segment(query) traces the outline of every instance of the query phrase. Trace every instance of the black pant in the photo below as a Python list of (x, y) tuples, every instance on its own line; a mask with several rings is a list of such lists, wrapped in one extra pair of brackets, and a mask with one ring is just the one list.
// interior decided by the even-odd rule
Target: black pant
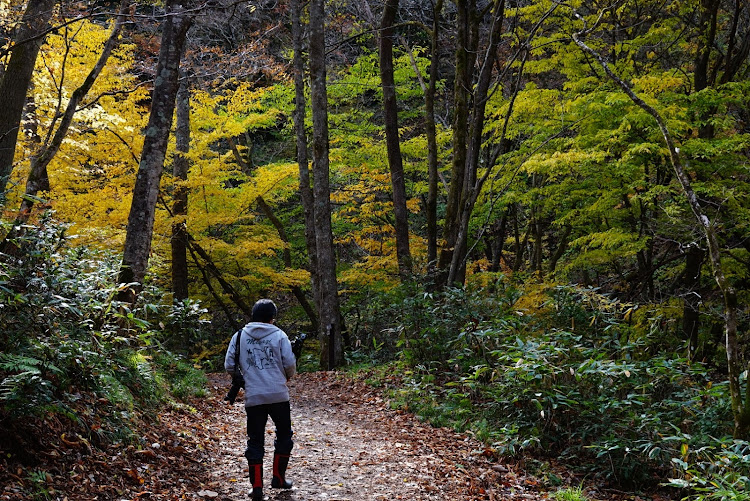
[(246, 407), (247, 419), (247, 433), (248, 437), (245, 455), (249, 461), (262, 461), (264, 453), (265, 428), (268, 416), (270, 416), (276, 428), (276, 438), (274, 442), (275, 452), (282, 454), (290, 454), (293, 446), (290, 412), (290, 402), (277, 403)]

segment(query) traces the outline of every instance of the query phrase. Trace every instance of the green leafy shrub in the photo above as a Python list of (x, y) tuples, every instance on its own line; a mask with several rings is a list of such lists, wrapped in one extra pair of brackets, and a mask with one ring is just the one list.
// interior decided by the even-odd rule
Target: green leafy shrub
[[(19, 257), (0, 256), (0, 324), (5, 327), (0, 343), (0, 415), (9, 422), (22, 422), (26, 417), (45, 418), (51, 413), (61, 415), (73, 420), (96, 419), (96, 433), (114, 440), (129, 437), (130, 418), (135, 414), (154, 411), (172, 397), (187, 399), (205, 393), (205, 376), (188, 362), (164, 349), (161, 340), (173, 338), (175, 326), (170, 321), (178, 322), (180, 339), (194, 340), (202, 335), (204, 310), (194, 301), (174, 306), (160, 302), (165, 294), (152, 284), (147, 285), (137, 305), (132, 308), (114, 301), (119, 259), (112, 254), (85, 248), (68, 248), (65, 227), (45, 217), (38, 226), (28, 226), (17, 240)], [(94, 412), (97, 401), (108, 403), (106, 413)]]
[(206, 388), (207, 380), (205, 374), (201, 371), (197, 369), (184, 359), (169, 352), (159, 352), (155, 354), (153, 359), (156, 370), (160, 376), (160, 379), (167, 383), (170, 394), (181, 400), (186, 401), (193, 397), (204, 397), (208, 394)]
[(689, 492), (694, 494), (685, 497), (696, 501), (713, 500), (729, 501), (734, 500), (746, 500), (750, 491), (750, 442), (733, 439), (716, 440), (709, 444), (697, 442), (690, 434), (680, 434), (669, 438), (681, 444), (681, 456), (672, 458), (674, 467), (673, 476), (666, 485), (676, 488), (683, 492)]
[[(621, 305), (591, 291), (553, 286), (547, 303), (534, 315), (519, 315), (515, 294), (497, 296), (499, 291), (514, 291), (510, 286), (487, 290), (447, 291), (444, 295), (419, 296), (416, 301), (435, 318), (448, 318), (443, 309), (458, 316), (450, 326), (441, 327), (438, 320), (416, 324), (412, 310), (400, 317), (405, 323), (394, 328), (408, 336), (408, 341), (427, 339), (435, 344), (428, 349), (413, 350), (414, 343), (404, 344), (403, 368), (403, 383), (393, 394), (395, 404), (410, 409), (436, 425), (471, 431), (478, 437), (493, 445), (501, 455), (517, 455), (525, 452), (558, 457), (600, 479), (629, 488), (657, 484), (674, 470), (673, 458), (682, 458), (682, 442), (672, 438), (676, 432), (691, 435), (690, 450), (716, 446), (716, 437), (727, 436), (733, 428), (726, 382), (715, 383), (707, 367), (673, 356), (668, 343), (662, 344), (663, 352), (656, 352), (658, 331), (635, 331), (625, 318), (632, 305)], [(735, 462), (727, 468), (738, 476), (721, 477), (739, 483), (745, 474), (737, 473), (741, 464)]]
[(3, 374), (7, 374), (0, 383), (0, 404), (10, 412), (21, 416), (30, 415), (41, 416), (56, 409), (54, 395), (54, 384), (45, 377), (49, 374), (60, 373), (59, 369), (53, 366), (45, 367), (42, 361), (33, 357), (3, 353), (0, 357), (0, 370)]

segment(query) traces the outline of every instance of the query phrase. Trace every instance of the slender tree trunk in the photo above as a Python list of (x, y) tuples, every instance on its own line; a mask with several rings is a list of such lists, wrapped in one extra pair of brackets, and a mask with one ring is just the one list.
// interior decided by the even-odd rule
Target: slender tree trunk
[(563, 226), (563, 230), (559, 237), (559, 242), (556, 250), (550, 258), (549, 269), (550, 274), (555, 274), (557, 264), (559, 260), (563, 255), (567, 249), (568, 244), (570, 235), (572, 231), (572, 226), (568, 224)]
[[(204, 283), (209, 292), (214, 298), (216, 302), (225, 314), (228, 320), (232, 325), (235, 330), (239, 330), (242, 326), (235, 318), (233, 314), (212, 285), (208, 271), (205, 266), (202, 265), (196, 255), (196, 252), (192, 246), (187, 247), (196, 266), (202, 275)], [(251, 317), (247, 316), (248, 321)]]
[[(308, 151), (307, 134), (305, 128), (306, 107), (305, 88), (305, 73), (303, 53), (304, 49), (303, 27), (301, 22), (302, 12), (302, 5), (301, 0), (291, 0), (291, 13), (294, 55), (293, 60), (293, 70), (295, 86), (295, 109), (293, 114), (296, 143), (296, 151), (299, 173), (299, 190), (304, 214), (305, 228), (305, 238), (308, 255), (308, 268), (310, 272), (314, 301), (317, 306), (321, 304), (319, 288), (317, 249), (316, 248), (316, 229), (314, 215), (314, 197), (311, 185)], [(319, 319), (316, 313), (314, 318)]]
[(397, 16), (399, 0), (386, 0), (381, 24), (380, 43), (380, 69), (382, 90), (387, 154), (389, 164), (392, 187), (395, 222), (396, 249), (399, 274), (402, 280), (409, 277), (412, 269), (409, 243), (408, 212), (406, 204), (406, 193), (398, 125), (398, 115), (393, 63), (393, 45), (394, 31), (393, 26)]
[[(482, 177), (478, 175), (483, 140), (486, 108), (505, 17), (505, 0), (495, 0), (489, 12), (491, 13), (489, 34), (483, 59), (477, 62), (479, 51), (479, 20), (474, 2), (469, 8), (468, 45), (462, 50), (475, 55), (467, 60), (472, 68), (478, 64), (479, 70), (476, 85), (467, 87), (471, 91), (468, 96), (472, 105), (469, 110), (469, 100), (465, 103), (457, 104), (456, 108), (466, 108), (461, 114), (461, 121), (456, 123), (453, 127), (460, 127), (469, 131), (458, 133), (461, 138), (467, 142), (467, 146), (460, 145), (461, 151), (459, 157), (463, 158), (464, 165), (461, 170), (454, 164), (454, 175), (463, 172), (463, 180), (452, 179), (448, 208), (453, 204), (457, 205), (452, 211), (446, 210), (446, 225), (452, 224), (452, 229), (446, 236), (446, 241), (451, 252), (447, 280), (448, 284), (464, 282), (467, 254), (469, 224), (475, 204), (498, 156), (507, 148), (506, 136), (509, 120), (512, 115), (515, 100), (521, 87), (521, 79), (532, 39), (546, 18), (552, 15), (559, 4), (553, 3), (527, 34), (525, 42), (520, 44), (515, 54), (507, 61), (499, 79), (514, 67), (518, 57), (522, 57), (517, 73), (504, 124), (497, 146), (492, 154), (488, 154), (487, 167)], [(460, 183), (461, 189), (457, 199), (453, 198), (455, 194), (453, 188), (453, 183)], [(454, 130), (454, 148), (456, 148), (456, 135), (458, 131)], [(456, 157), (454, 149), (454, 162)]]
[(700, 306), (702, 299), (698, 292), (700, 281), (701, 268), (704, 258), (704, 252), (698, 244), (692, 244), (688, 248), (685, 254), (685, 267), (684, 284), (686, 287), (683, 311), (683, 320), (682, 325), (683, 333), (688, 342), (688, 360), (695, 361), (698, 354), (698, 348), (700, 320)]
[(428, 86), (425, 95), (425, 122), (428, 152), (428, 192), (426, 208), (427, 228), (427, 247), (428, 271), (434, 272), (437, 262), (437, 240), (438, 236), (437, 213), (438, 177), (438, 153), (436, 135), (435, 114), (434, 110), (437, 82), (439, 78), (440, 53), (439, 40), (439, 34), (440, 18), (443, 6), (443, 0), (437, 0), (434, 5), (433, 12), (433, 26), (431, 36), (431, 51), (432, 49)]
[(310, 38), (309, 51), (313, 129), (313, 140), (312, 151), (313, 155), (314, 213), (320, 294), (320, 302), (318, 306), (320, 322), (321, 356), (321, 366), (331, 369), (343, 365), (343, 357), (335, 256), (331, 223), (331, 213), (329, 175), (329, 146), (326, 71), (325, 60), (325, 23), (324, 0), (310, 0)]
[[(469, 114), (469, 102), (466, 103), (466, 114), (462, 123), (456, 125), (467, 130), (467, 134), (461, 133), (467, 143), (462, 154), (464, 159), (463, 176), (454, 223), (455, 227), (452, 238), (453, 248), (448, 276), (448, 283), (459, 282), (464, 283), (466, 252), (470, 217), (486, 177), (479, 179), (477, 175), (482, 141), (484, 135), (485, 111), (495, 60), (496, 51), (498, 46), (504, 18), (505, 4), (504, 0), (496, 0), (492, 13), (493, 19), (485, 56), (482, 61), (476, 85), (471, 96), (474, 107)], [(469, 33), (473, 33), (471, 39), (476, 40), (479, 20), (475, 18)], [(473, 53), (477, 52), (478, 42), (474, 41), (469, 50)], [(473, 59), (469, 59), (467, 66), (474, 66)], [(471, 5), (472, 12), (477, 6)], [(446, 213), (446, 224), (449, 219)], [(469, 17), (475, 17), (470, 12)]]
[(23, 110), (39, 50), (44, 41), (43, 35), (48, 28), (56, 0), (30, 0), (15, 37), (11, 55), (0, 82), (0, 152), (0, 206), (5, 205), (5, 194), (10, 176), (12, 172), (16, 146)]
[(167, 6), (167, 18), (163, 27), (161, 44), (149, 120), (145, 133), (144, 145), (133, 194), (133, 198), (129, 215), (122, 263), (118, 279), (119, 284), (133, 284), (121, 289), (117, 299), (134, 304), (137, 294), (141, 291), (148, 263), (155, 215), (155, 210), (174, 111), (179, 80), (179, 66), (187, 32), (192, 22), (192, 17), (184, 13), (184, 7), (175, 0), (171, 0)]
[[(250, 321), (252, 314), (252, 306), (247, 304), (244, 299), (234, 288), (231, 284), (224, 279), (222, 274), (209, 255), (188, 232), (188, 248), (191, 253), (196, 253), (206, 263), (205, 267), (217, 280), (225, 293), (231, 298), (233, 302), (243, 313), (246, 321)], [(206, 280), (206, 284), (210, 289), (210, 282)]]
[(496, 272), (500, 270), (500, 264), (503, 259), (503, 245), (506, 237), (507, 227), (507, 222), (512, 208), (508, 207), (500, 220), (499, 224), (494, 225), (499, 229), (494, 232), (491, 245), (492, 253), (490, 268), (490, 272)]
[(179, 85), (176, 104), (176, 127), (175, 131), (176, 145), (176, 152), (173, 164), (173, 176), (175, 181), (173, 199), (173, 214), (171, 246), (172, 263), (171, 261), (173, 301), (178, 302), (189, 298), (189, 276), (187, 258), (187, 248), (188, 244), (187, 231), (188, 199), (188, 189), (185, 184), (188, 179), (189, 163), (187, 156), (190, 142), (190, 95), (188, 77), (183, 72)]
[(473, 65), (473, 58), (470, 62), (469, 56), (472, 52), (469, 43), (469, 2), (465, 0), (456, 0), (456, 19), (457, 25), (455, 59), (455, 75), (453, 111), (454, 115), (453, 126), (451, 176), (448, 195), (443, 233), (445, 244), (440, 253), (438, 267), (442, 272), (447, 274), (454, 253), (457, 236), (461, 197), (465, 175), (468, 138), (469, 92), (472, 87), (471, 76), (471, 69)]
[[(716, 36), (717, 18), (720, 0), (700, 0), (698, 11), (698, 35), (696, 39), (698, 46), (695, 62), (694, 79), (695, 92), (698, 92), (708, 87), (710, 83), (710, 58)], [(709, 139), (713, 137), (715, 129), (710, 122), (710, 118), (715, 112), (715, 106), (699, 115), (700, 124), (699, 129), (699, 137)]]
[(736, 438), (746, 439), (750, 433), (750, 385), (746, 385), (746, 390), (744, 396), (739, 378), (742, 372), (737, 327), (737, 313), (738, 301), (735, 288), (726, 278), (721, 261), (721, 249), (715, 227), (704, 213), (693, 189), (691, 180), (684, 168), (678, 151), (675, 146), (671, 133), (662, 117), (655, 109), (634, 93), (630, 86), (613, 71), (603, 57), (584, 43), (581, 38), (587, 32), (573, 33), (573, 39), (577, 45), (597, 60), (612, 81), (618, 84), (634, 103), (653, 117), (658, 125), (669, 151), (671, 164), (687, 202), (704, 234), (708, 247), (708, 253), (714, 278), (722, 294), (724, 302), (724, 325), (730, 395), (734, 421), (734, 434)]
[(732, 80), (750, 55), (750, 30), (744, 30), (744, 38), (738, 38), (738, 29), (742, 23), (743, 9), (749, 8), (744, 0), (735, 0), (731, 23), (727, 40), (724, 65), (720, 83), (725, 84)]

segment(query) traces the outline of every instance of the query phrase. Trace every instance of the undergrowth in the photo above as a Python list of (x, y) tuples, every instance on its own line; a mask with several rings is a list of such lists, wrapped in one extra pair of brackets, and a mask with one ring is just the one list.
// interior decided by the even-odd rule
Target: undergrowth
[[(46, 218), (38, 227), (28, 227), (16, 243), (18, 251), (12, 256), (0, 254), (0, 325), (4, 326), (0, 340), (0, 420), (5, 430), (22, 429), (31, 422), (62, 418), (81, 431), (91, 443), (127, 441), (134, 438), (133, 426), (136, 418), (155, 415), (162, 406), (175, 399), (186, 400), (205, 393), (205, 376), (184, 357), (166, 349), (164, 345), (177, 339), (190, 341), (200, 334), (201, 309), (194, 304), (164, 305), (160, 300), (165, 294), (152, 285), (147, 287), (134, 309), (113, 300), (117, 290), (116, 279), (119, 262), (113, 255), (91, 249), (68, 247), (64, 227)], [(23, 448), (24, 438), (5, 435), (2, 445), (9, 450)], [(179, 329), (175, 325), (174, 318), (180, 318)]]
[[(468, 432), (489, 444), (503, 457), (556, 457), (596, 482), (633, 490), (659, 488), (688, 499), (744, 499), (750, 487), (750, 443), (732, 439), (732, 413), (726, 380), (704, 364), (688, 362), (658, 329), (641, 327), (633, 320), (634, 305), (623, 305), (593, 290), (566, 286), (549, 286), (532, 301), (527, 292), (502, 276), (494, 283), (433, 293), (397, 291), (397, 307), (375, 311), (369, 318), (374, 346), (391, 346), (390, 354), (397, 359), (378, 374), (368, 376), (373, 385), (388, 378), (384, 373), (399, 374), (399, 383), (391, 389), (392, 405), (410, 410), (435, 425)], [(648, 319), (647, 307), (640, 308), (641, 316)], [(387, 297), (372, 304), (388, 304)], [(385, 358), (382, 349), (375, 357)]]

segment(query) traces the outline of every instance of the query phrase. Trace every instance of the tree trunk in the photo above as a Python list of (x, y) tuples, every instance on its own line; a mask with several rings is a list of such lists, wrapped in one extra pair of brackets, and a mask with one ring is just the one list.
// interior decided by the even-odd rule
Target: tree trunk
[(494, 272), (498, 272), (500, 269), (500, 264), (503, 260), (503, 246), (505, 241), (507, 230), (507, 222), (511, 211), (511, 207), (508, 207), (498, 223), (494, 225), (497, 229), (491, 236), (491, 262), (489, 271)]
[(387, 154), (392, 185), (395, 222), (396, 249), (399, 274), (402, 280), (409, 277), (412, 269), (409, 243), (408, 212), (406, 204), (406, 194), (402, 156), (400, 150), (400, 142), (398, 124), (398, 115), (393, 63), (393, 45), (394, 31), (393, 27), (398, 11), (399, 0), (386, 0), (381, 24), (380, 43), (380, 70), (383, 95), (383, 105)]
[(118, 283), (129, 285), (122, 288), (116, 299), (134, 304), (137, 294), (141, 291), (150, 252), (156, 205), (172, 121), (179, 82), (179, 65), (187, 32), (193, 19), (184, 12), (184, 7), (175, 0), (171, 0), (167, 7), (167, 17), (164, 24), (148, 125), (145, 132), (145, 137), (128, 220), (122, 263), (118, 279)]
[(715, 227), (704, 213), (695, 193), (689, 176), (684, 168), (678, 151), (675, 146), (671, 133), (662, 117), (654, 108), (637, 96), (627, 83), (614, 73), (606, 61), (595, 51), (586, 45), (581, 39), (585, 32), (573, 34), (575, 43), (598, 61), (611, 80), (618, 84), (634, 103), (653, 117), (657, 123), (667, 146), (672, 166), (685, 198), (705, 236), (708, 247), (708, 253), (714, 278), (722, 294), (724, 302), (724, 326), (730, 396), (734, 420), (734, 434), (736, 438), (746, 439), (750, 433), (750, 385), (746, 385), (746, 390), (744, 396), (739, 378), (742, 372), (737, 327), (737, 312), (738, 302), (735, 288), (726, 278), (721, 261), (721, 250)]
[[(189, 245), (188, 248), (191, 253), (197, 253), (206, 263), (205, 268), (213, 274), (226, 294), (231, 298), (234, 303), (244, 314), (246, 322), (250, 320), (252, 315), (252, 306), (247, 304), (243, 298), (234, 288), (231, 284), (224, 279), (222, 274), (209, 255), (188, 232), (187, 236)], [(206, 280), (205, 283), (210, 289), (210, 282)], [(196, 263), (199, 261), (193, 259)]]
[(173, 201), (171, 252), (172, 260), (171, 264), (173, 301), (178, 302), (188, 298), (189, 294), (188, 288), (189, 278), (187, 259), (187, 248), (188, 244), (187, 231), (188, 199), (188, 189), (185, 184), (188, 179), (189, 163), (187, 156), (189, 151), (190, 135), (190, 95), (188, 77), (183, 72), (179, 86), (176, 101), (176, 127), (175, 131), (176, 149), (173, 165), (174, 188)]
[(431, 36), (431, 50), (432, 50), (428, 85), (425, 95), (425, 123), (428, 152), (428, 192), (426, 208), (427, 230), (427, 247), (428, 271), (434, 272), (437, 261), (437, 239), (438, 235), (437, 214), (438, 172), (438, 155), (434, 109), (435, 105), (436, 88), (439, 77), (440, 52), (439, 41), (439, 35), (440, 17), (443, 5), (443, 0), (437, 0), (434, 5), (433, 12), (433, 26)]
[[(305, 128), (306, 107), (305, 88), (305, 75), (303, 53), (303, 30), (301, 21), (302, 13), (302, 7), (301, 0), (291, 0), (291, 7), (293, 43), (293, 70), (295, 86), (295, 109), (293, 114), (296, 143), (296, 151), (299, 174), (299, 190), (304, 214), (305, 228), (305, 238), (308, 255), (308, 268), (310, 272), (314, 301), (316, 305), (320, 306), (320, 299), (316, 242), (316, 229), (314, 215), (314, 196), (312, 191), (308, 158), (308, 150), (307, 136)], [(318, 319), (317, 312), (314, 318)]]
[[(698, 48), (695, 61), (694, 80), (695, 91), (698, 92), (705, 89), (711, 84), (709, 74), (710, 58), (716, 36), (717, 18), (720, 0), (700, 0), (698, 11), (699, 18), (697, 25), (698, 33), (696, 37)], [(714, 136), (715, 128), (710, 122), (711, 117), (715, 112), (715, 106), (699, 115), (699, 138), (709, 139)]]
[(27, 92), (30, 85), (35, 63), (53, 12), (54, 0), (30, 0), (26, 9), (16, 36), (8, 64), (0, 81), (0, 151), (0, 206), (5, 205), (5, 194), (10, 176), (12, 172), (18, 134)]
[(469, 54), (473, 53), (469, 45), (469, 6), (467, 0), (456, 0), (456, 20), (457, 24), (455, 58), (455, 79), (454, 84), (452, 156), (451, 176), (447, 201), (443, 233), (445, 244), (440, 252), (438, 267), (441, 273), (446, 273), (451, 262), (457, 238), (459, 212), (466, 167), (466, 153), (468, 141), (469, 92), (472, 87), (470, 67), (473, 67), (473, 61), (469, 61)]
[[(464, 159), (463, 174), (456, 212), (453, 220), (449, 220), (446, 212), (446, 224), (451, 223), (455, 228), (451, 237), (454, 247), (448, 272), (448, 284), (455, 282), (463, 283), (465, 275), (465, 265), (470, 217), (486, 177), (478, 178), (479, 161), (484, 130), (486, 105), (496, 58), (495, 54), (500, 40), (504, 18), (505, 0), (496, 0), (492, 13), (493, 18), (485, 55), (481, 63), (476, 86), (468, 86), (467, 89), (473, 89), (473, 93), (467, 95), (473, 104), (471, 111), (467, 98), (466, 109), (463, 113), (463, 121), (455, 125), (468, 131), (460, 134), (467, 143), (461, 155)], [(472, 4), (468, 16), (472, 21), (468, 32), (475, 35), (468, 37), (475, 42), (463, 49), (477, 55), (478, 44), (476, 32), (480, 21), (473, 15), (477, 7)], [(473, 67), (476, 56), (467, 60), (467, 67)], [(454, 169), (454, 174), (458, 174), (458, 169)], [(490, 165), (486, 173), (489, 174)]]
[[(476, 85), (471, 85), (471, 75), (467, 84), (467, 101), (455, 104), (457, 109), (467, 108), (460, 112), (461, 118), (454, 125), (454, 149), (458, 144), (456, 133), (468, 146), (459, 145), (460, 151), (459, 157), (463, 158), (463, 169), (454, 164), (453, 176), (463, 173), (463, 179), (452, 179), (445, 225), (451, 225), (450, 232), (446, 227), (446, 243), (451, 254), (447, 280), (448, 284), (464, 282), (467, 255), (469, 223), (477, 200), (497, 158), (507, 147), (506, 135), (510, 118), (513, 112), (514, 103), (522, 84), (521, 80), (532, 39), (546, 18), (552, 15), (560, 4), (553, 3), (526, 35), (526, 40), (520, 44), (514, 55), (507, 60), (499, 80), (514, 67), (518, 57), (523, 57), (517, 69), (517, 74), (501, 134), (497, 141), (498, 145), (488, 157), (483, 177), (478, 176), (480, 157), (484, 135), (485, 113), (505, 17), (505, 0), (495, 0), (490, 10), (490, 25), (487, 43), (482, 60), (477, 61), (479, 53), (479, 20), (473, 0), (466, 15), (469, 21), (467, 43), (462, 50), (474, 55), (460, 64), (470, 67), (479, 66)], [(454, 183), (460, 184), (461, 188), (457, 196), (453, 187)], [(469, 132), (458, 132), (459, 127)], [(449, 211), (451, 204), (455, 204), (455, 208)], [(456, 151), (454, 150), (454, 163), (456, 160)], [(458, 75), (455, 84), (459, 85)], [(457, 69), (460, 57), (457, 57)]]
[(704, 251), (696, 244), (691, 244), (688, 248), (685, 254), (685, 265), (684, 284), (686, 288), (683, 310), (683, 320), (682, 325), (683, 333), (688, 342), (688, 360), (695, 361), (698, 354), (698, 337), (700, 322), (700, 306), (702, 299), (697, 290), (699, 287), (701, 269), (704, 257)]
[(313, 142), (312, 149), (313, 157), (314, 213), (320, 297), (318, 308), (320, 321), (321, 356), (320, 361), (323, 368), (333, 369), (343, 364), (343, 356), (336, 270), (336, 259), (334, 251), (331, 218), (329, 175), (329, 146), (325, 49), (325, 23), (324, 0), (310, 0), (310, 36), (309, 51), (311, 90), (311, 100), (313, 127)]

